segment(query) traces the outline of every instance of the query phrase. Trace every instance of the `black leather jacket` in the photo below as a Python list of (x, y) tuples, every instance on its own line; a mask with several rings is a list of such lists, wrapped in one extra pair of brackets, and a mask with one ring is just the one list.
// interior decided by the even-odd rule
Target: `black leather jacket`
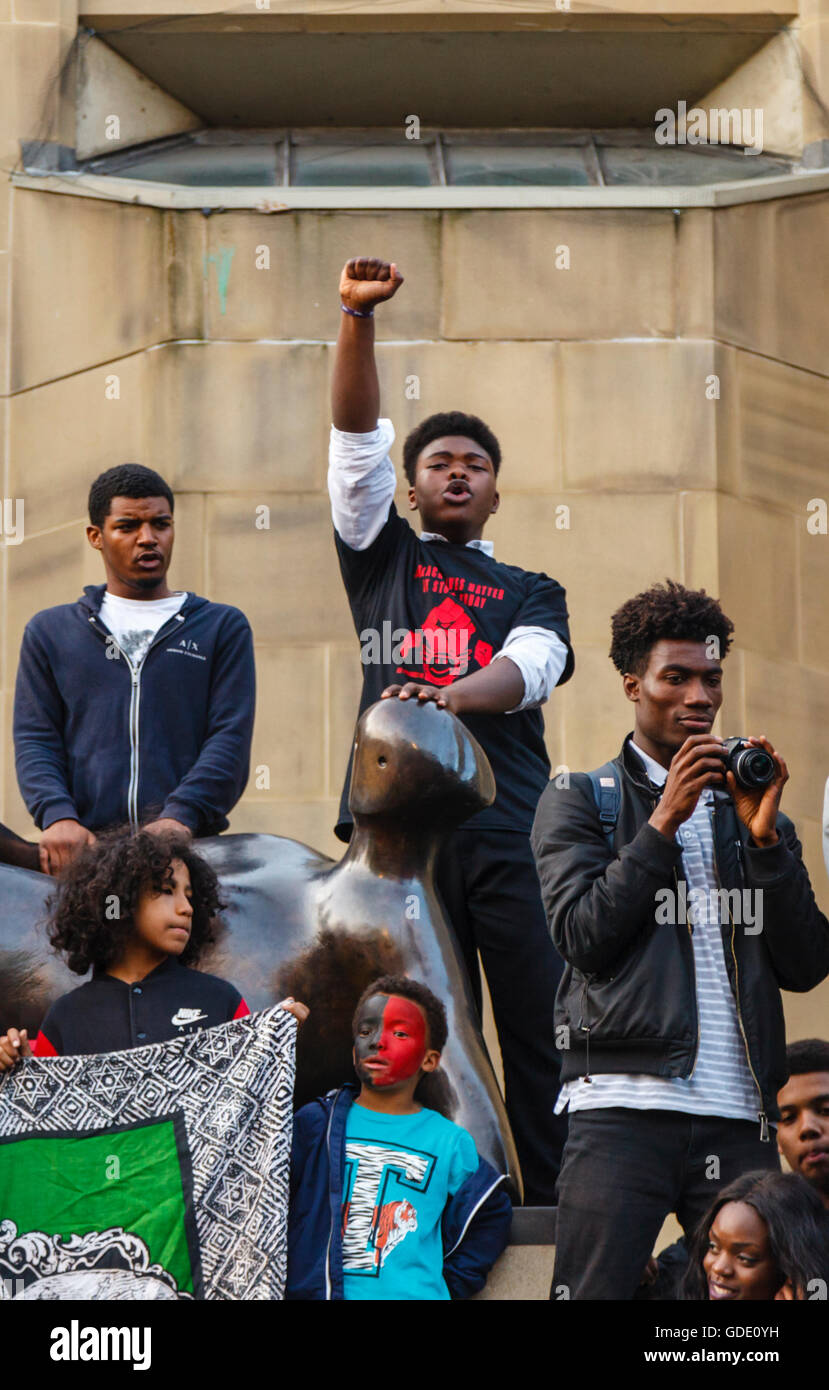
[[(621, 799), (613, 853), (603, 832), (588, 776), (572, 773), (568, 788), (549, 783), (539, 802), (531, 837), (551, 936), (566, 965), (556, 999), (556, 1027), (563, 1026), (562, 1082), (588, 1073), (644, 1073), (666, 1077), (687, 1077), (692, 1074), (698, 1043), (698, 1022), (691, 926), (686, 920), (666, 924), (659, 889), (679, 890), (681, 848), (647, 823), (660, 795), (627, 739), (615, 764), (620, 780)], [(734, 922), (730, 905), (722, 930), (725, 959), (752, 1075), (757, 1085), (760, 1122), (777, 1118), (776, 1093), (787, 1077), (783, 1012), (779, 989), (808, 992), (829, 974), (829, 923), (817, 907), (793, 824), (782, 814), (777, 817), (778, 843), (765, 849), (753, 845), (728, 793), (715, 789), (713, 822), (716, 865), (721, 888), (762, 890), (762, 925)]]

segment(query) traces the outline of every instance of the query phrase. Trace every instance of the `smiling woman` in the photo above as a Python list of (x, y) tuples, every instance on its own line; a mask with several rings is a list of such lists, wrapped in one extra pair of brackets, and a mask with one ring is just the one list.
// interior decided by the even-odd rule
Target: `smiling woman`
[(813, 1188), (799, 1175), (750, 1171), (722, 1190), (700, 1223), (690, 1243), (689, 1265), (684, 1279), (682, 1297), (687, 1300), (738, 1301), (786, 1301), (825, 1297), (829, 1283), (829, 1215)]
[(732, 1201), (724, 1204), (709, 1229), (708, 1248), (703, 1258), (703, 1267), (707, 1276), (708, 1294), (710, 1300), (766, 1300), (774, 1297), (781, 1285), (781, 1275), (771, 1252), (767, 1225), (749, 1203)]

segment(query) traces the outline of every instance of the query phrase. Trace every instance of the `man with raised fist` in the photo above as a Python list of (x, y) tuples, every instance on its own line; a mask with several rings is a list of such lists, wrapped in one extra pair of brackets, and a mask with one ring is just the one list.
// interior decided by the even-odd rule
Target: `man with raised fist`
[[(431, 700), (459, 716), (487, 752), (497, 783), (496, 802), (448, 838), (438, 865), (437, 882), (480, 1005), (479, 951), (484, 965), (503, 1057), (506, 1105), (516, 1140), (528, 1204), (552, 1204), (566, 1122), (554, 1115), (559, 1065), (554, 1033), (553, 1002), (562, 967), (547, 930), (528, 837), (536, 804), (550, 774), (540, 707), (573, 670), (564, 590), (554, 579), (498, 562), (482, 531), (499, 504), (497, 479), (502, 453), (493, 432), (479, 418), (455, 410), (431, 416), (411, 431), (402, 448), (410, 511), (420, 513), (417, 533), (394, 507), (395, 471), (389, 453), (395, 437), (391, 421), (382, 419), (374, 347), (374, 309), (395, 295), (404, 280), (394, 263), (362, 258), (349, 260), (340, 278), (341, 320), (333, 377), (329, 485), (340, 566), (361, 646), (363, 685), (359, 713), (380, 698)], [(348, 809), (349, 767), (343, 792), (337, 834), (348, 840), (352, 828)]]

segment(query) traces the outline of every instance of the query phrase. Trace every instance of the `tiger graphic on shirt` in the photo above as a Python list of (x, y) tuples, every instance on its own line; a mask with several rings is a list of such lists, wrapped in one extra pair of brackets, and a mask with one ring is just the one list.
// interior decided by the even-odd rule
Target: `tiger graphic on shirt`
[(417, 1229), (417, 1212), (409, 1201), (399, 1200), (387, 1203), (379, 1208), (375, 1208), (375, 1219), (372, 1233), (374, 1246), (375, 1264), (382, 1267), (388, 1256), (405, 1237), (408, 1232)]

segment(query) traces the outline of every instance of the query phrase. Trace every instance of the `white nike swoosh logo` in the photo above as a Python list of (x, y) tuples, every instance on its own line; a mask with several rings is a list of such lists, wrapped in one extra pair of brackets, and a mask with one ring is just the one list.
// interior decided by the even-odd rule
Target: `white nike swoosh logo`
[(207, 1018), (207, 1014), (197, 1009), (187, 1009), (183, 1008), (178, 1010), (171, 1020), (172, 1024), (176, 1026), (181, 1026)]

